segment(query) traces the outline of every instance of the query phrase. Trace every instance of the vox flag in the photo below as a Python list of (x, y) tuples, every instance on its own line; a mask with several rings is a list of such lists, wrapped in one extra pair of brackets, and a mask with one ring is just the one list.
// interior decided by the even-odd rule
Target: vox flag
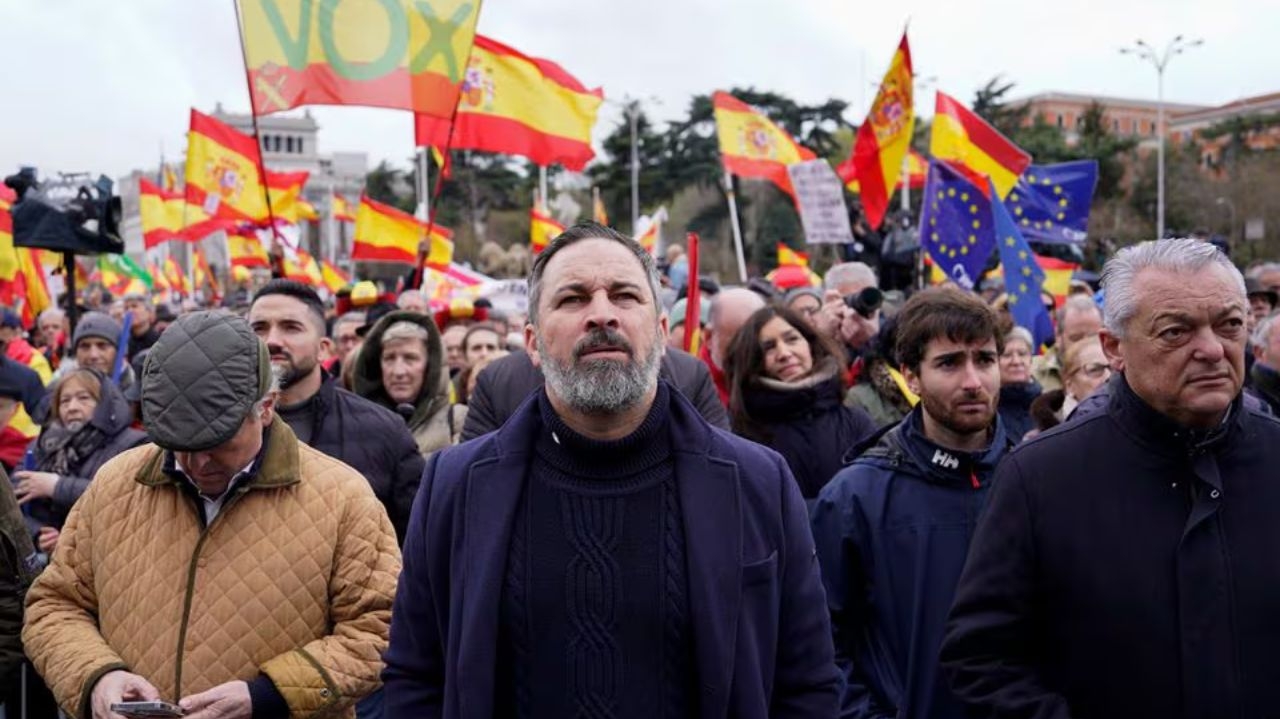
[(257, 113), (267, 114), (305, 105), (356, 105), (409, 110), (439, 117), (450, 117), (457, 102), (459, 85), (474, 38), (481, 0), (240, 0), (245, 63)]
[(988, 186), (982, 178), (989, 176), (1000, 198), (1006, 197), (1031, 162), (1031, 156), (958, 101), (938, 91), (931, 135), (930, 153), (934, 158), (945, 161), (968, 176), (970, 180), (986, 194)]
[(861, 198), (867, 221), (873, 229), (881, 225), (891, 196), (900, 179), (904, 157), (909, 151), (915, 124), (913, 97), (913, 76), (910, 51), (905, 31), (866, 118), (858, 130), (851, 159), (860, 189)]
[(421, 114), (416, 117), (415, 134), (418, 145), (436, 148), (468, 149), (522, 156), (541, 166), (558, 163), (572, 171), (580, 171), (594, 156), (590, 137), (604, 96), (601, 88), (589, 89), (555, 62), (525, 55), (514, 49), (483, 36), (477, 36), (462, 82), (452, 136), (449, 132), (449, 120)]
[(260, 159), (258, 144), (254, 139), (211, 117), (192, 109), (188, 142), (188, 154), (186, 164), (186, 201), (208, 216), (228, 219), (259, 221), (267, 218), (266, 194), (259, 172)]
[(717, 91), (713, 96), (713, 105), (722, 160), (727, 171), (740, 177), (769, 180), (794, 198), (794, 190), (786, 168), (791, 164), (816, 159), (814, 153), (798, 144), (788, 133), (745, 103), (725, 92)]
[[(405, 212), (362, 196), (357, 214), (351, 259), (361, 261), (395, 262), (413, 265), (417, 260), (419, 244), (426, 236), (428, 225)], [(452, 232), (436, 224), (432, 229), (427, 264), (447, 266), (452, 260)]]

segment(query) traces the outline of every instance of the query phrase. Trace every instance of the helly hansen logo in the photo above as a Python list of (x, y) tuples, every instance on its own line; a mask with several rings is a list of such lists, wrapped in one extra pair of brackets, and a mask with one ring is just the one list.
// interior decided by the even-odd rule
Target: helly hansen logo
[(960, 463), (958, 458), (940, 450), (936, 450), (932, 459), (932, 463), (946, 469), (958, 469)]

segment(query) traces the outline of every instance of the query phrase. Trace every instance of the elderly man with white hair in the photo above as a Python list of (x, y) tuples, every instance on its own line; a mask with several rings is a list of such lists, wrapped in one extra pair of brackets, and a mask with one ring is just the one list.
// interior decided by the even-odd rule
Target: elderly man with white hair
[(1043, 718), (1216, 717), (1270, 717), (1280, 705), (1280, 618), (1274, 599), (1279, 596), (1280, 484), (1273, 480), (1280, 461), (1280, 423), (1243, 400), (1247, 302), (1243, 276), (1213, 244), (1181, 239), (1144, 243), (1121, 250), (1105, 266), (1102, 282), (1107, 296), (1101, 342), (1112, 366), (1121, 369), (1105, 407), (1021, 445), (1004, 458), (963, 570), (941, 657), (954, 691), (976, 715)]
[(880, 313), (878, 306), (869, 313), (865, 315), (852, 308), (846, 299), (855, 297), (868, 288), (878, 288), (878, 278), (871, 267), (861, 262), (846, 262), (832, 266), (825, 275), (823, 305), (815, 321), (817, 329), (848, 348), (854, 354), (858, 354), (880, 331)]

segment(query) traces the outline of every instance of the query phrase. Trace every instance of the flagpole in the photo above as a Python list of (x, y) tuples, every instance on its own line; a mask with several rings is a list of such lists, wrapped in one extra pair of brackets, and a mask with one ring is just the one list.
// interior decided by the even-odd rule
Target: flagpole
[[(745, 283), (748, 280), (744, 255), (742, 235), (739, 219), (736, 200), (731, 173), (726, 168), (724, 172), (725, 190), (728, 203), (738, 268), (741, 282)], [(696, 282), (697, 278), (691, 277), (689, 282)]]
[(687, 237), (687, 256), (689, 279), (687, 286), (684, 334), (681, 344), (683, 350), (690, 353), (694, 352), (693, 343), (694, 338), (700, 327), (701, 309), (700, 285), (698, 280), (700, 259), (699, 237), (696, 232), (688, 232)]
[(329, 261), (336, 266), (339, 246), (339, 238), (336, 236), (337, 232), (337, 226), (335, 214), (335, 184), (331, 176), (328, 184), (329, 198), (329, 210), (326, 222), (326, 232), (328, 237)]
[(267, 187), (267, 176), (264, 163), (262, 142), (259, 128), (257, 107), (252, 85), (251, 73), (249, 68), (242, 21), (239, 0), (231, 0), (235, 9), (238, 37), (240, 44), (251, 113), (251, 120), (254, 132), (254, 139), (259, 148), (256, 154), (257, 165), (264, 194), (268, 216), (274, 242), (279, 242), (280, 236), (276, 224), (269, 191)]
[(421, 221), (426, 221), (430, 215), (430, 194), (428, 148), (419, 146), (417, 154), (417, 172), (418, 176), (417, 189), (419, 196), (419, 201), (416, 215)]
[(547, 175), (547, 167), (539, 164), (539, 189), (542, 202), (544, 206), (544, 210), (549, 212), (548, 195), (548, 190), (547, 186), (548, 182)]

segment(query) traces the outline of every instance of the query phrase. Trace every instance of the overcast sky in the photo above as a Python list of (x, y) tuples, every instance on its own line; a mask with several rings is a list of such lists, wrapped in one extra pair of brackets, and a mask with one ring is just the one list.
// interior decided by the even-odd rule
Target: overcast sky
[[(1168, 100), (1214, 105), (1249, 95), (1280, 91), (1279, 3), (1272, 0), (1081, 0), (1070, 1), (946, 0), (645, 0), (487, 0), (478, 31), (531, 54), (556, 60), (588, 86), (602, 86), (608, 98), (652, 97), (651, 113), (660, 119), (680, 116), (691, 95), (744, 84), (779, 92), (806, 103), (836, 96), (851, 102), (850, 120), (857, 123), (908, 19), (916, 74), (937, 77), (936, 87), (969, 102), (975, 89), (999, 73), (1016, 82), (1018, 95), (1053, 90), (1155, 99), (1155, 68), (1116, 51), (1140, 37), (1160, 47), (1179, 32), (1206, 42), (1170, 63), (1165, 94)], [(34, 164), (43, 170), (86, 170), (117, 176), (135, 168), (154, 168), (163, 149), (171, 160), (182, 154), (190, 106), (209, 111), (219, 101), (230, 111), (248, 111), (232, 0), (0, 0), (0, 55), (6, 61), (0, 93), (0, 171), (7, 175), (21, 164)], [(398, 111), (325, 107), (312, 109), (321, 125), (320, 151), (359, 150), (404, 166), (412, 152), (411, 118)], [(596, 130), (597, 138), (610, 131), (619, 114), (607, 105)], [(927, 115), (932, 111), (932, 91), (918, 101)]]

